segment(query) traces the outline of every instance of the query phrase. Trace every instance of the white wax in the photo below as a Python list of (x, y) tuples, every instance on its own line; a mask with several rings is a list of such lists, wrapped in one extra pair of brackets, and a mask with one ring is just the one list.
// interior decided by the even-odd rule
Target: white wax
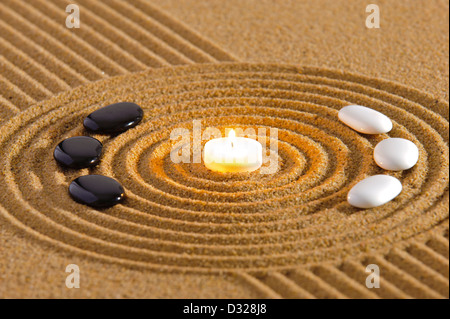
[(238, 172), (251, 172), (257, 170), (262, 164), (262, 145), (257, 141), (253, 139), (241, 137), (234, 137), (234, 130), (231, 130), (229, 136), (230, 137), (214, 139), (207, 142), (204, 147), (204, 162), (206, 167), (211, 170), (224, 173), (229, 172), (235, 173)]

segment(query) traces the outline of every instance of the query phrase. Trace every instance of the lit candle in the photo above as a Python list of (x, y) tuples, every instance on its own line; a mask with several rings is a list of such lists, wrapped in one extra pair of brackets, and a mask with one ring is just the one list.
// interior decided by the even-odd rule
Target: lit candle
[(257, 170), (262, 164), (262, 145), (257, 141), (253, 139), (241, 137), (236, 137), (234, 130), (230, 130), (228, 137), (213, 139), (207, 142), (204, 147), (204, 162), (206, 167), (211, 170), (224, 173), (229, 172), (251, 172)]

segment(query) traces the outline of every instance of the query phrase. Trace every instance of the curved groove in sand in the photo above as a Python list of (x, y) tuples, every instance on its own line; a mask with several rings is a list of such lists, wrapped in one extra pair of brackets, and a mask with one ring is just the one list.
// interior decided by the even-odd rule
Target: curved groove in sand
[[(289, 269), (302, 264), (330, 261), (360, 254), (369, 249), (381, 250), (431, 229), (448, 217), (448, 121), (437, 111), (448, 106), (442, 101), (435, 113), (429, 105), (420, 103), (433, 100), (424, 93), (384, 81), (337, 71), (304, 67), (233, 63), (168, 68), (113, 78), (85, 86), (43, 102), (7, 122), (0, 129), (0, 161), (7, 163), (0, 175), (0, 182), (6, 186), (1, 198), (1, 214), (27, 232), (55, 245), (111, 261), (165, 270), (202, 271)], [(208, 172), (202, 165), (174, 164), (168, 159), (171, 148), (170, 131), (176, 127), (191, 127), (193, 119), (203, 120), (203, 127), (214, 126), (222, 129), (232, 126), (278, 128), (280, 143), (280, 170), (275, 174), (266, 176), (255, 173), (244, 176), (225, 176)], [(83, 134), (82, 119), (96, 107), (121, 100), (132, 100), (144, 107), (146, 116), (139, 126), (116, 137), (97, 136), (104, 144), (104, 155), (99, 166), (90, 170), (77, 171), (60, 169), (52, 159), (52, 149), (62, 138)], [(352, 185), (366, 176), (385, 172), (374, 164), (371, 153), (375, 144), (388, 136), (402, 137), (412, 140), (420, 149), (420, 161), (413, 169), (403, 172), (389, 172), (403, 181), (404, 191), (398, 198), (380, 208), (361, 210), (350, 207), (344, 199)], [(67, 183), (81, 174), (101, 173), (118, 179), (125, 187), (128, 198), (123, 204), (99, 211), (74, 203), (67, 194)], [(394, 129), (384, 136), (365, 136), (357, 134), (337, 120), (337, 110), (349, 103), (359, 103), (379, 110), (394, 119)], [(281, 273), (273, 273), (292, 293), (310, 294), (297, 288), (292, 279)], [(444, 285), (434, 269), (427, 271), (442, 293)], [(356, 295), (357, 288), (349, 282), (348, 289)], [(327, 274), (331, 269), (320, 269)], [(416, 265), (408, 256), (409, 263)]]

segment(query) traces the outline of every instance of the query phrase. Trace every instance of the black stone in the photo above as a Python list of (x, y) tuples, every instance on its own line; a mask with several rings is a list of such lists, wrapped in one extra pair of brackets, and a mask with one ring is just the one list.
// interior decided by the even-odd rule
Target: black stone
[(102, 146), (101, 142), (94, 138), (85, 136), (79, 136), (66, 139), (57, 145), (54, 151), (54, 157), (59, 164), (72, 168), (84, 168), (96, 165), (99, 161), (102, 151)]
[(101, 134), (111, 134), (123, 132), (137, 125), (143, 119), (143, 111), (139, 105), (129, 102), (120, 102), (103, 107), (95, 111), (86, 117), (84, 121), (84, 126), (87, 130)]
[(79, 177), (72, 182), (69, 187), (69, 193), (75, 201), (90, 206), (98, 208), (103, 208), (110, 207), (122, 201), (125, 197), (123, 188), (120, 183), (113, 179), (112, 178), (100, 175), (88, 175)]

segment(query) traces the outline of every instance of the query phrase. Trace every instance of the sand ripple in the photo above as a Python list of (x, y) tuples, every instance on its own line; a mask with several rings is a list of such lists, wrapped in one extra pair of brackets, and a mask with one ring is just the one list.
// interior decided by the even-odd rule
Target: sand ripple
[[(279, 65), (225, 63), (168, 68), (112, 78), (84, 86), (44, 101), (11, 119), (0, 128), (0, 160), (3, 164), (0, 180), (3, 190), (0, 200), (0, 214), (27, 233), (54, 246), (120, 263), (160, 269), (207, 271), (220, 271), (236, 269), (280, 269), (309, 263), (334, 260), (376, 249), (381, 250), (433, 228), (448, 218), (448, 104), (419, 91), (391, 82), (328, 69)], [(173, 164), (168, 156), (173, 144), (169, 137), (172, 129), (179, 127), (192, 128), (193, 119), (201, 120), (203, 127), (277, 128), (279, 141), (279, 171), (275, 174), (222, 175), (209, 172), (200, 164)], [(65, 137), (88, 134), (82, 128), (82, 119), (97, 107), (120, 101), (136, 102), (145, 109), (145, 118), (139, 126), (116, 137), (92, 135), (104, 142), (104, 155), (98, 168), (80, 171), (60, 169), (52, 157), (53, 149)], [(421, 153), (418, 164), (412, 170), (388, 173), (402, 180), (404, 191), (393, 201), (376, 209), (360, 210), (346, 204), (346, 194), (353, 185), (367, 176), (386, 172), (375, 165), (372, 156), (374, 146), (387, 136), (407, 138), (417, 144)], [(116, 178), (125, 187), (128, 198), (124, 203), (109, 209), (98, 211), (73, 202), (67, 192), (68, 183), (78, 175), (97, 173)], [(338, 121), (337, 113), (340, 108), (351, 103), (362, 104), (383, 112), (393, 120), (394, 128), (388, 135), (364, 136), (353, 131)]]

